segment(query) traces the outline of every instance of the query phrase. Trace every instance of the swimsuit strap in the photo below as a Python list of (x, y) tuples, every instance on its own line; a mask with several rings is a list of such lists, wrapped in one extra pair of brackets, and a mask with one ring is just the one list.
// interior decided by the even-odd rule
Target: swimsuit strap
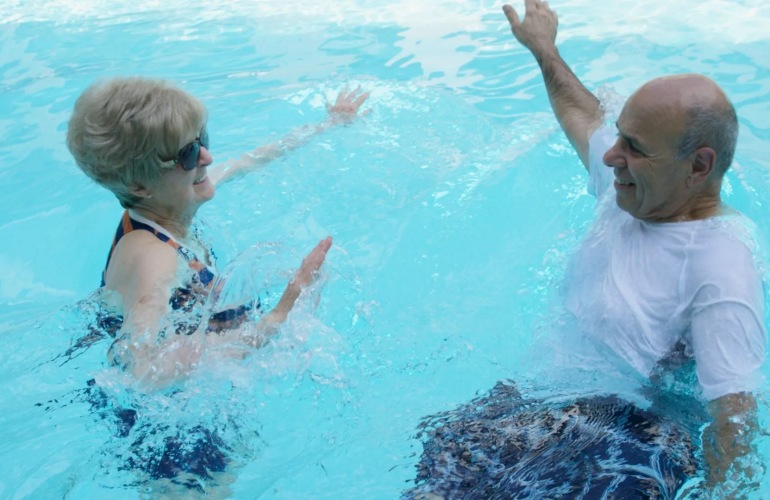
[(105, 277), (106, 271), (113, 253), (120, 239), (131, 231), (138, 230), (144, 230), (152, 233), (161, 241), (170, 245), (188, 262), (188, 266), (195, 272), (203, 285), (208, 288), (212, 285), (214, 276), (213, 272), (188, 249), (182, 246), (164, 232), (155, 227), (140, 221), (138, 221), (131, 217), (127, 209), (123, 214), (121, 221), (117, 229), (102, 275), (101, 286), (105, 286)]

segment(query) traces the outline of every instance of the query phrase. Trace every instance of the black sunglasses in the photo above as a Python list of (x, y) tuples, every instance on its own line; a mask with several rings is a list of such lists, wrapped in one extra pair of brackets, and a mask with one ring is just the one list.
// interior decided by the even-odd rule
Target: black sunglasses
[(196, 168), (200, 152), (200, 147), (202, 146), (207, 149), (209, 149), (209, 139), (207, 129), (204, 128), (200, 136), (193, 141), (180, 149), (176, 158), (176, 163), (181, 165), (186, 172)]

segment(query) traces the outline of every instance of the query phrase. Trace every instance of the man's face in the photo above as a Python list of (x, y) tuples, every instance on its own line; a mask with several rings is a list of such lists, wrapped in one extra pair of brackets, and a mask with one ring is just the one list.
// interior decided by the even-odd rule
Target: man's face
[(691, 202), (687, 184), (692, 158), (676, 159), (678, 141), (683, 130), (684, 113), (672, 106), (661, 105), (652, 92), (642, 89), (631, 97), (623, 109), (617, 122), (618, 140), (605, 154), (603, 160), (606, 165), (614, 169), (615, 179), (616, 200), (619, 207), (634, 217), (649, 222), (672, 222), (686, 218)]

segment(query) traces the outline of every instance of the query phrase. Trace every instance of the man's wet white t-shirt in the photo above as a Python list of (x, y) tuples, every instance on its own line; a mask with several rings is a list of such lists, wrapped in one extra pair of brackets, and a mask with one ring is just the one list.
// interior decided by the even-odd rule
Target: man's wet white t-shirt
[(759, 371), (765, 356), (764, 293), (761, 265), (757, 257), (756, 227), (748, 218), (736, 212), (703, 220), (671, 223), (649, 223), (634, 218), (616, 205), (613, 169), (603, 165), (602, 157), (615, 141), (615, 129), (603, 126), (592, 135), (589, 146), (589, 190), (598, 200), (596, 218), (571, 263), (566, 282), (566, 307), (575, 317), (582, 330), (610, 348), (642, 375), (649, 376), (659, 362), (678, 348), (684, 347), (684, 355), (695, 358), (697, 375), (705, 397), (711, 401), (726, 394), (753, 390), (760, 381)]

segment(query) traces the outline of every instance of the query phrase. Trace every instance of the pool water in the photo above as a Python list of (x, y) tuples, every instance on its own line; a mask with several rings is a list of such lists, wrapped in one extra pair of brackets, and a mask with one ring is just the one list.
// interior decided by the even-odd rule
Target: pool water
[[(243, 457), (229, 486), (235, 498), (395, 498), (411, 484), (422, 445), (414, 436), (421, 418), (471, 400), (505, 377), (531, 381), (549, 355), (550, 320), (566, 261), (590, 220), (593, 199), (586, 194), (583, 170), (552, 115), (536, 64), (512, 37), (498, 3), (487, 1), (348, 0), (291, 4), (270, 0), (232, 3), (216, 0), (194, 8), (178, 0), (163, 2), (12, 1), (0, 20), (0, 181), (5, 188), (0, 207), (0, 434), (0, 498), (136, 498), (149, 491), (119, 465), (131, 450), (82, 395), (91, 378), (116, 402), (140, 407), (142, 420), (188, 429), (201, 420), (219, 428)], [(225, 186), (199, 213), (235, 295), (268, 294), (279, 289), (310, 247), (328, 233), (335, 238), (320, 282), (302, 298), (278, 339), (243, 363), (211, 362), (173, 394), (133, 395), (122, 376), (105, 365), (106, 342), (98, 342), (71, 359), (61, 355), (88, 330), (88, 299), (96, 288), (121, 211), (117, 200), (78, 171), (65, 146), (66, 124), (76, 97), (94, 80), (116, 75), (143, 75), (173, 80), (207, 104), (214, 160), (229, 159), (325, 116), (325, 102), (347, 85), (371, 91), (366, 118), (329, 131), (277, 162)], [(741, 126), (737, 157), (724, 189), (724, 199), (757, 222), (768, 247), (770, 220), (764, 200), (770, 186), (770, 61), (768, 57), (770, 10), (761, 0), (673, 0), (653, 5), (627, 0), (612, 3), (568, 0), (550, 2), (560, 15), (560, 50), (577, 75), (615, 109), (643, 81), (669, 73), (706, 73), (723, 86), (737, 108)], [(764, 436), (758, 442), (760, 461), (770, 461), (770, 448)], [(760, 393), (761, 423), (767, 429), (768, 402)], [(755, 499), (770, 494), (770, 478), (763, 478)]]

